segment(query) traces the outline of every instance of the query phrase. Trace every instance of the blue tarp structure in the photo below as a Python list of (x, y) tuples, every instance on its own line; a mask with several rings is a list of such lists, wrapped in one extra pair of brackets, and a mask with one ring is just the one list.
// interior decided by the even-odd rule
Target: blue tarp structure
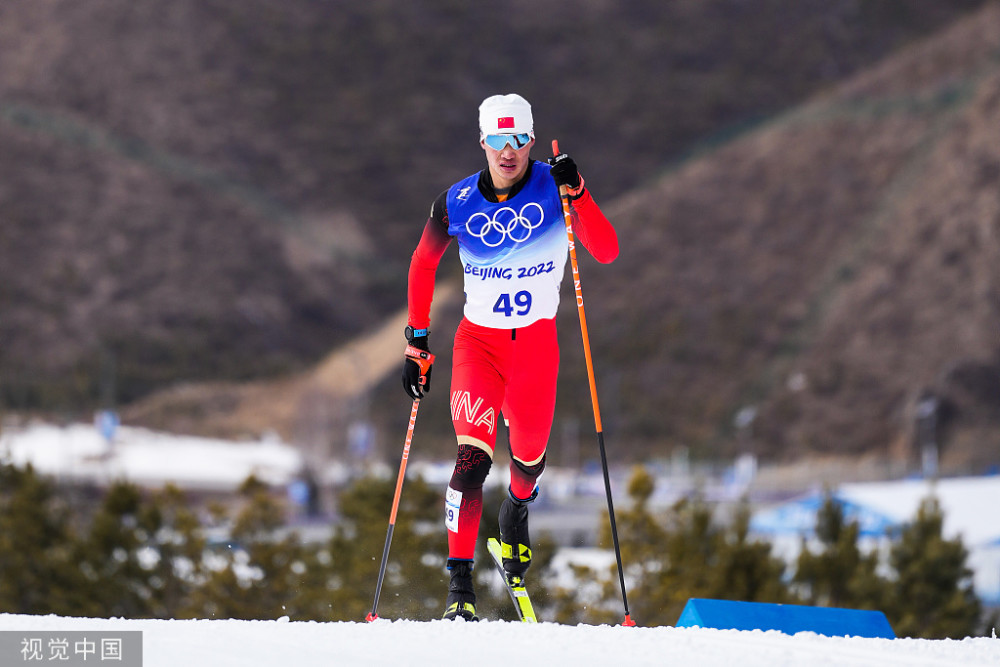
[(677, 622), (675, 627), (693, 627), (742, 630), (775, 630), (791, 635), (801, 632), (809, 632), (832, 637), (842, 636), (892, 639), (897, 637), (883, 612), (877, 611), (852, 609), (690, 598)]

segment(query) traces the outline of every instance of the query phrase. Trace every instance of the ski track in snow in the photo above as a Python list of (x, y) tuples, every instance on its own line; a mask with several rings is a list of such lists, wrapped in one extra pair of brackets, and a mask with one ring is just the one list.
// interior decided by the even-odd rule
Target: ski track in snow
[(774, 631), (742, 631), (667, 627), (573, 626), (544, 623), (533, 625), (502, 621), (465, 622), (388, 620), (326, 623), (312, 622), (215, 620), (146, 620), (96, 619), (0, 614), (0, 631), (143, 631), (144, 667), (245, 667), (258, 666), (331, 667), (343, 665), (435, 666), (457, 664), (472, 667), (508, 666), (521, 663), (551, 665), (617, 665), (636, 667), (648, 665), (686, 665), (730, 667), (828, 665), (859, 667), (894, 665), (956, 667), (1000, 665), (1000, 639), (986, 637), (955, 640), (829, 638), (806, 632), (791, 636)]

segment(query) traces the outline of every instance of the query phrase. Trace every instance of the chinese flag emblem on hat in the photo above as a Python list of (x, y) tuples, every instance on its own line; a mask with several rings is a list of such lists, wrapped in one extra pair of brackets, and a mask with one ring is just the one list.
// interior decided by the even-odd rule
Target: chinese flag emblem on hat
[(497, 119), (497, 125), (498, 129), (514, 129), (514, 117), (501, 117)]

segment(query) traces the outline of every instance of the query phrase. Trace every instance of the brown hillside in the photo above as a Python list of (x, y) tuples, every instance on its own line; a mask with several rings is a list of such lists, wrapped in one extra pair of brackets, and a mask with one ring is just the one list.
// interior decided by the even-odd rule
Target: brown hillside
[[(941, 398), (937, 436), (951, 470), (998, 464), (1000, 433), (1000, 235), (1000, 7), (996, 5), (727, 146), (675, 169), (652, 187), (624, 198), (611, 209), (623, 237), (622, 270), (594, 274), (588, 286), (599, 329), (597, 346), (614, 392), (628, 399), (615, 403), (614, 420), (623, 438), (638, 437), (708, 451), (743, 448), (771, 456), (792, 457), (809, 452), (852, 454), (879, 452), (913, 464), (916, 402), (929, 392)], [(758, 410), (745, 440), (734, 430), (733, 416), (745, 406)]]
[[(354, 421), (364, 417), (364, 400), (387, 376), (399, 374), (404, 343), (400, 341), (400, 332), (406, 325), (407, 312), (403, 309), (384, 321), (376, 330), (369, 331), (331, 353), (311, 370), (283, 378), (253, 382), (192, 384), (169, 389), (127, 406), (123, 414), (124, 420), (170, 431), (191, 432), (232, 439), (251, 438), (273, 431), (286, 439), (311, 448), (313, 454), (323, 457), (343, 453), (344, 433)], [(460, 293), (456, 283), (444, 283), (437, 288), (431, 316), (439, 318), (443, 309), (454, 308)]]
[(429, 203), (448, 184), (479, 167), (474, 108), (487, 94), (517, 89), (535, 103), (541, 137), (555, 136), (576, 156), (603, 202), (649, 180), (665, 164), (727, 129), (782, 110), (982, 4), (983, 0), (886, 0), (872, 4), (853, 0), (701, 0), (575, 3), (571, 16), (557, 4), (517, 0), (502, 7), (445, 0), (318, 2), (311, 0), (173, 0), (161, 3), (126, 0), (51, 0), (0, 4), (0, 407), (78, 415), (102, 403), (129, 402), (175, 383), (244, 380), (300, 371), (400, 308), (406, 263)]
[[(1000, 169), (1000, 4), (993, 2), (802, 0), (579, 3), (572, 20), (551, 4), (515, 0), (513, 10), (444, 1), (319, 3), (308, 0), (178, 0), (168, 3), (57, 0), (2, 5), (0, 19), (0, 408), (78, 415), (100, 404), (129, 403), (128, 419), (166, 428), (233, 434), (275, 429), (301, 442), (330, 443), (345, 438), (332, 413), (372, 419), (394, 443), (407, 412), (391, 337), (405, 299), (405, 267), (429, 203), (443, 187), (483, 165), (475, 140), (474, 108), (486, 94), (517, 89), (535, 103), (540, 150), (554, 136), (577, 158), (595, 195), (619, 228), (623, 256), (609, 268), (583, 260), (583, 277), (606, 430), (615, 454), (664, 455), (681, 446), (705, 457), (745, 450), (780, 458), (810, 453), (878, 453), (912, 465), (918, 450), (917, 403), (931, 395), (939, 400), (933, 431), (949, 470), (995, 466), (1000, 445), (997, 242)], [(573, 453), (574, 434), (589, 430), (589, 398), (572, 298), (561, 313), (564, 364), (552, 460)], [(422, 447), (451, 451), (447, 406), (449, 337), (458, 312), (443, 298), (431, 342), (441, 359), (421, 419)], [(310, 368), (332, 354), (320, 368), (358, 368), (328, 377)], [(756, 418), (740, 433), (733, 423), (739, 411)], [(440, 278), (451, 279), (457, 265), (451, 250)], [(976, 9), (940, 34), (914, 41)]]
[[(997, 464), (1000, 445), (1000, 245), (1000, 6), (996, 5), (729, 143), (679, 164), (650, 185), (604, 206), (619, 229), (623, 255), (607, 268), (583, 258), (583, 281), (606, 432), (612, 451), (658, 456), (684, 445), (700, 456), (751, 451), (770, 458), (791, 459), (806, 455), (868, 456), (898, 471), (912, 469), (918, 459), (917, 403), (931, 394), (940, 400), (934, 432), (946, 471), (979, 470)], [(573, 299), (565, 299), (560, 324), (564, 341), (561, 395), (552, 445), (554, 462), (579, 453), (570, 442), (590, 429), (590, 408)], [(419, 448), (443, 454), (451, 450), (447, 412), (447, 343), (456, 313), (436, 315), (432, 343), (442, 356), (435, 372), (435, 388), (422, 411)], [(366, 402), (365, 413), (389, 428), (382, 435), (390, 443), (403, 431), (406, 411), (394, 363), (384, 365), (385, 379)], [(742, 432), (734, 424), (738, 411), (756, 416)], [(343, 441), (342, 431), (327, 435), (331, 442)]]

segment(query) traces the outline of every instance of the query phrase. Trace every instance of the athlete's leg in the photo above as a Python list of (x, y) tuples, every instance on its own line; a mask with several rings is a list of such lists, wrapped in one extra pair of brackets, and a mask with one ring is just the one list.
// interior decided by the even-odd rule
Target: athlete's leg
[(498, 521), (500, 528), (504, 570), (513, 576), (523, 577), (532, 560), (528, 522), (528, 505), (537, 495), (536, 483), (545, 466), (545, 452), (554, 413), (559, 356), (554, 320), (543, 320), (517, 331), (511, 356), (504, 414), (508, 419), (511, 455), (510, 465), (511, 479), (508, 496), (501, 505)]
[(559, 358), (555, 320), (547, 318), (517, 331), (511, 358), (510, 374), (503, 412), (509, 422), (511, 457), (510, 469), (511, 477), (510, 493), (514, 499), (524, 501), (532, 499), (537, 479), (544, 468), (545, 454), (554, 415)]
[(492, 459), (489, 453), (475, 446), (462, 443), (458, 445), (457, 462), (446, 493), (446, 525), (448, 529), (449, 559), (473, 560), (476, 542), (482, 511), (483, 485), (492, 464)]
[(509, 340), (504, 339), (505, 332), (478, 327), (463, 320), (456, 332), (452, 373), (451, 402), (451, 413), (458, 443), (458, 455), (446, 498), (446, 519), (450, 559), (473, 560), (477, 535), (482, 512), (482, 487), (491, 466), (497, 431), (497, 423), (503, 399), (505, 381), (499, 370), (501, 357), (509, 346)]

